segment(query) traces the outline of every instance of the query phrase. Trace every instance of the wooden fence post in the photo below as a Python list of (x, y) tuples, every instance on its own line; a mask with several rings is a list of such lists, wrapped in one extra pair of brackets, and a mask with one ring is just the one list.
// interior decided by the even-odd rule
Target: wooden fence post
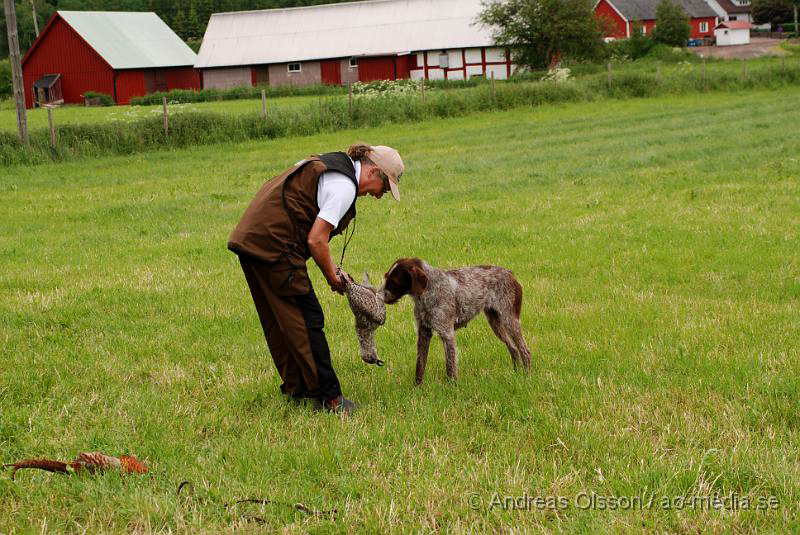
[(607, 82), (608, 90), (610, 90), (612, 85), (612, 70), (610, 61), (607, 65)]
[(351, 121), (352, 119), (353, 96), (352, 84), (353, 83), (348, 83), (348, 116)]
[(746, 63), (746, 61), (743, 57), (742, 62), (742, 78), (743, 80), (747, 78)]
[(267, 117), (267, 108), (266, 93), (265, 89), (261, 90), (262, 112), (262, 117), (265, 118)]
[(56, 148), (56, 134), (54, 126), (52, 111), (52, 108), (48, 105), (47, 110), (49, 127), (50, 137), (50, 143), (52, 148)]
[(165, 135), (167, 135), (169, 130), (168, 112), (167, 105), (167, 100), (166, 96), (162, 97), (163, 118), (163, 122)]
[(13, 0), (4, 0), (4, 10), (6, 21), (6, 26), (9, 48), (9, 58), (12, 74), (13, 92), (16, 105), (17, 123), (19, 135), (25, 144), (29, 146), (29, 137), (27, 123), (27, 114), (25, 103), (23, 76), (21, 65), (15, 4)]
[(423, 102), (425, 102), (425, 80), (424, 76), (421, 80), (421, 97)]
[(496, 101), (496, 94), (495, 75), (493, 71), (491, 74), (491, 86), (492, 98), (493, 102)]

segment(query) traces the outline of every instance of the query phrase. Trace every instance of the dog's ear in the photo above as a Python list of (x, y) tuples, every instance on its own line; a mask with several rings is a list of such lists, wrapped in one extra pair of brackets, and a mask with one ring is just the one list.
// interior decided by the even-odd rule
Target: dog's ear
[(408, 270), (412, 283), (411, 292), (413, 296), (420, 297), (427, 287), (428, 282), (428, 278), (424, 271), (420, 267), (415, 265)]

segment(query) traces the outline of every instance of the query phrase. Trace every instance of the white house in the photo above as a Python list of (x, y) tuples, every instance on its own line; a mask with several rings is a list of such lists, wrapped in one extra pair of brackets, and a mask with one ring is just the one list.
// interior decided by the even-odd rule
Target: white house
[(721, 21), (742, 21), (753, 22), (752, 17), (752, 8), (750, 0), (706, 0), (706, 2), (712, 10), (714, 10)]
[(715, 28), (716, 45), (719, 46), (750, 44), (750, 34), (751, 24), (747, 21), (722, 21)]

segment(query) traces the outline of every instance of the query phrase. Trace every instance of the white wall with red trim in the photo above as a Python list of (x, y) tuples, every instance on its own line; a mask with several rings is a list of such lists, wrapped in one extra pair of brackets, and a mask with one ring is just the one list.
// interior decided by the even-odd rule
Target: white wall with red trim
[(510, 77), (516, 70), (517, 66), (512, 63), (508, 51), (499, 47), (484, 47), (482, 48), (468, 48), (452, 49), (418, 52), (412, 55), (416, 61), (411, 64), (410, 75), (411, 79), (448, 80), (459, 80), (468, 79), (474, 76), (483, 76), (490, 79), (493, 73), (495, 79), (504, 80)]

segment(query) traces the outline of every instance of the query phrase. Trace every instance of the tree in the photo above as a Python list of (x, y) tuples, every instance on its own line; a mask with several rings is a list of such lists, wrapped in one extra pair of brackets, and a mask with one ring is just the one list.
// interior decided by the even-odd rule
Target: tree
[(179, 35), (182, 39), (186, 39), (187, 35), (187, 20), (185, 15), (182, 9), (179, 9), (174, 19), (173, 19), (171, 27), (174, 32)]
[[(17, 18), (19, 30), (19, 44), (24, 53), (32, 45), (36, 38), (35, 25), (33, 19), (33, 15), (30, 0), (24, 0), (21, 2), (17, 2)], [(50, 3), (41, 1), (36, 1), (36, 8), (37, 20), (40, 31), (44, 29), (46, 23), (56, 9)]]
[(493, 40), (498, 44), (510, 48), (514, 63), (534, 69), (544, 68), (562, 58), (589, 59), (598, 57), (603, 49), (602, 33), (599, 20), (594, 17), (592, 6), (589, 0), (488, 0), (478, 18), (478, 22), (493, 29)]
[(792, 15), (792, 5), (790, 0), (754, 0), (752, 4), (752, 12), (755, 24), (769, 24), (776, 26), (789, 20)]
[(691, 29), (688, 16), (681, 6), (671, 0), (662, 0), (656, 10), (656, 24), (653, 34), (653, 38), (657, 41), (672, 46), (677, 46), (681, 47), (686, 46), (691, 33)]
[[(12, 73), (10, 63), (8, 59), (0, 60), (0, 99), (4, 99), (13, 96), (13, 90)], [(2, 24), (6, 24), (4, 20)]]
[(187, 29), (185, 38), (190, 39), (196, 39), (202, 37), (204, 33), (205, 27), (204, 25), (201, 29), (201, 26), (197, 12), (193, 3), (191, 3), (186, 22), (186, 27)]

